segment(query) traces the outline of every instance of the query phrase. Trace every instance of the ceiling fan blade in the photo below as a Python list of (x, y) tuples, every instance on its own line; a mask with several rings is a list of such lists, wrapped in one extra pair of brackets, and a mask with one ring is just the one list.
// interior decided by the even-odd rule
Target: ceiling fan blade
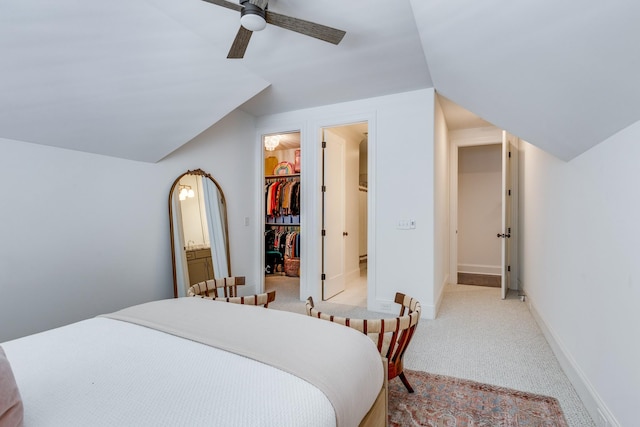
[(239, 4), (224, 0), (203, 0), (203, 1), (230, 9), (237, 11), (240, 11), (244, 8)]
[(283, 15), (267, 10), (265, 10), (267, 23), (289, 30), (334, 44), (338, 45), (346, 33), (347, 32), (341, 30), (304, 20)]
[(252, 31), (248, 30), (241, 25), (236, 36), (228, 54), (227, 59), (242, 59), (246, 50), (251, 37), (253, 33)]
[(250, 3), (264, 10), (266, 9), (269, 0), (249, 0)]

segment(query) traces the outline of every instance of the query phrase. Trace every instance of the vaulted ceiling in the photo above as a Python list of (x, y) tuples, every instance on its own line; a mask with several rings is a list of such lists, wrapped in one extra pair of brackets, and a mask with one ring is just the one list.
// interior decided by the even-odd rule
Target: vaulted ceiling
[(269, 10), (346, 30), (346, 36), (338, 46), (269, 25), (264, 31), (254, 33), (243, 60), (225, 59), (239, 26), (239, 13), (199, 0), (5, 0), (0, 6), (0, 137), (150, 162), (158, 161), (237, 108), (256, 116), (430, 87), (481, 117), (564, 159), (572, 158), (640, 119), (640, 57), (638, 50), (640, 2), (613, 0), (606, 2), (589, 0), (562, 2), (547, 0), (448, 0), (269, 0)]

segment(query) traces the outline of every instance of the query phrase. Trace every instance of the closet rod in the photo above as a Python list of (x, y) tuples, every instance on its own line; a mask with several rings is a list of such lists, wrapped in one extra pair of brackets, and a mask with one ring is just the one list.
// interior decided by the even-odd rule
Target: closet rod
[(274, 224), (264, 224), (273, 227), (268, 230), (265, 230), (265, 232), (272, 231), (293, 231), (297, 232), (300, 226), (295, 224), (290, 225)]
[(270, 179), (275, 180), (293, 180), (301, 178), (299, 173), (296, 174), (282, 175), (269, 175), (265, 176), (265, 179), (270, 180)]

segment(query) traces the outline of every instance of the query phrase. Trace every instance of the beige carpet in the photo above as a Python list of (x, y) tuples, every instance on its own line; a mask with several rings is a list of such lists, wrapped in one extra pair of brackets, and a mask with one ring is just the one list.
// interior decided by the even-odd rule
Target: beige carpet
[[(405, 368), (437, 374), (450, 376), (557, 398), (569, 427), (596, 427), (562, 369), (528, 309), (527, 303), (522, 303), (515, 293), (504, 300), (500, 300), (500, 289), (496, 288), (461, 285), (447, 285), (438, 318), (434, 320), (422, 319), (404, 358)], [(277, 290), (276, 300), (270, 307), (304, 314), (304, 303), (300, 301), (298, 283), (284, 279), (272, 286)], [(349, 317), (387, 317), (382, 313), (369, 312), (364, 308), (318, 301), (317, 306), (323, 311)]]

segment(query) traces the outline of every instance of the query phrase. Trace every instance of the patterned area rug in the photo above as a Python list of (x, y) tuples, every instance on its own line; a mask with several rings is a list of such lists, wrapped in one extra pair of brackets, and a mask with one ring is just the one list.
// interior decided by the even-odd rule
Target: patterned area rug
[(389, 427), (425, 426), (434, 427), (544, 427), (568, 427), (560, 406), (555, 398), (533, 394), (456, 378), (405, 369), (405, 373), (415, 392), (410, 395), (398, 378), (389, 382)]

